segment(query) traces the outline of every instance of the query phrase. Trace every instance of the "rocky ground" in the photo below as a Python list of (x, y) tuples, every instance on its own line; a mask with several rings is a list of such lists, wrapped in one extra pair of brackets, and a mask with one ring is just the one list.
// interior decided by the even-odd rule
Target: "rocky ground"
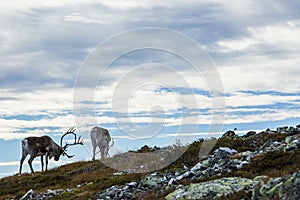
[(227, 147), (221, 147), (216, 150), (206, 159), (199, 162), (191, 168), (184, 167), (184, 169), (176, 171), (174, 174), (167, 172), (165, 174), (157, 173), (150, 174), (138, 182), (133, 182), (123, 186), (113, 186), (97, 194), (97, 199), (132, 199), (133, 194), (147, 191), (154, 188), (163, 193), (171, 188), (176, 189), (165, 197), (167, 200), (184, 199), (208, 199), (230, 195), (243, 190), (252, 192), (252, 199), (259, 199), (264, 198), (268, 199), (278, 197), (281, 199), (295, 199), (300, 198), (300, 170), (287, 177), (269, 178), (263, 175), (258, 176), (253, 179), (249, 179), (240, 177), (229, 177), (217, 179), (210, 181), (198, 183), (194, 183), (184, 186), (180, 184), (180, 180), (191, 181), (195, 181), (212, 176), (222, 175), (222, 173), (235, 171), (240, 169), (249, 164), (251, 160), (260, 155), (268, 152), (279, 151), (285, 152), (292, 151), (300, 147), (300, 142), (298, 134), (297, 136), (288, 136), (282, 142), (268, 140), (256, 151), (237, 152), (235, 149), (231, 149)]
[[(134, 181), (130, 181), (121, 185), (113, 185), (94, 193), (89, 199), (165, 199), (169, 200), (182, 199), (222, 199), (226, 198), (231, 199), (300, 199), (300, 160), (297, 156), (300, 152), (300, 145), (299, 126), (295, 127), (287, 127), (279, 128), (275, 131), (267, 130), (260, 133), (250, 132), (244, 136), (238, 136), (232, 131), (226, 132), (218, 141), (215, 148), (209, 156), (195, 163), (191, 162), (185, 162), (184, 157), (180, 159), (173, 166), (144, 176)], [(93, 181), (89, 182), (85, 182), (73, 188), (50, 190), (37, 194), (31, 189), (19, 199), (48, 199), (53, 197), (59, 199), (65, 194), (80, 191), (79, 188), (84, 188), (90, 185), (93, 185)], [(127, 172), (117, 172), (112, 176), (116, 177), (124, 175)]]

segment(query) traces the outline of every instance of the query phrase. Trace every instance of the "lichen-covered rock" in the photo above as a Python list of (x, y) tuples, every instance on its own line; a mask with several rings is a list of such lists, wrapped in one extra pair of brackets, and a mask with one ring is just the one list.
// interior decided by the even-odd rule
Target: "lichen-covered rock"
[(280, 143), (276, 141), (271, 140), (273, 139), (268, 139), (259, 149), (259, 153), (265, 153), (270, 152), (277, 151), (281, 150), (277, 147), (279, 147), (281, 143)]
[(223, 178), (206, 182), (200, 183), (191, 184), (189, 185), (176, 190), (165, 197), (168, 200), (193, 199), (210, 199), (223, 196), (243, 190), (248, 190), (252, 188), (253, 181), (250, 179), (243, 178), (239, 177), (230, 177), (228, 178)]
[(300, 141), (298, 137), (294, 136), (290, 136), (285, 139), (286, 146), (284, 150), (285, 151), (291, 151), (296, 149), (300, 147)]
[(264, 175), (261, 175), (256, 177), (252, 180), (257, 183), (261, 183), (264, 184), (268, 179), (268, 177)]
[(158, 188), (163, 181), (164, 181), (164, 177), (159, 174), (155, 173), (152, 174), (147, 176), (143, 179), (140, 181), (140, 185), (143, 187), (152, 188)]
[(294, 135), (286, 137), (283, 141), (280, 142), (276, 141), (272, 141), (271, 139), (268, 140), (259, 148), (258, 153), (259, 154), (270, 152), (278, 151), (282, 151), (284, 152), (288, 151), (292, 151), (296, 149), (300, 148), (300, 141), (299, 136), (295, 135)]
[[(252, 198), (253, 200), (260, 199), (300, 199), (300, 171), (294, 173), (294, 174), (287, 178), (283, 177), (274, 178), (270, 178), (267, 183), (263, 184), (265, 183), (262, 180), (260, 183), (256, 180), (255, 182), (256, 177), (254, 180), (256, 186), (254, 188)], [(267, 179), (263, 179), (264, 181)], [(266, 177), (261, 177), (264, 178)]]

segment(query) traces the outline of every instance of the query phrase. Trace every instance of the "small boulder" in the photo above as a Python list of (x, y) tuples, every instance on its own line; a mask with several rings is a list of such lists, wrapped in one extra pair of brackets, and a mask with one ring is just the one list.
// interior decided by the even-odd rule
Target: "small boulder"
[(127, 184), (130, 189), (136, 188), (138, 184), (137, 182), (131, 182)]
[(162, 178), (164, 177), (161, 177), (155, 173), (153, 174), (152, 174), (146, 177), (140, 181), (140, 185), (143, 187), (152, 189), (153, 188), (159, 188), (159, 187), (162, 182)]
[(275, 140), (275, 145), (274, 142), (272, 139), (268, 139), (259, 149), (259, 153), (265, 153), (274, 151), (278, 151), (279, 150), (278, 146), (279, 146), (277, 142)]
[(254, 136), (257, 134), (255, 131), (250, 131), (248, 132), (242, 137), (246, 138)]
[(242, 152), (235, 154), (234, 154), (230, 156), (232, 160), (233, 159), (237, 159), (245, 161), (249, 161), (254, 157), (254, 153), (250, 151), (244, 151), (246, 152)]
[(223, 137), (236, 137), (237, 136), (234, 131), (228, 130), (230, 131), (226, 131), (222, 136)]
[(33, 189), (30, 189), (26, 194), (21, 197), (21, 200), (27, 200), (34, 199), (36, 196), (35, 191), (34, 193)]
[(229, 161), (230, 159), (230, 155), (238, 153), (235, 149), (231, 149), (227, 147), (220, 147), (220, 148), (214, 151), (213, 157), (211, 161), (214, 163), (225, 163)]

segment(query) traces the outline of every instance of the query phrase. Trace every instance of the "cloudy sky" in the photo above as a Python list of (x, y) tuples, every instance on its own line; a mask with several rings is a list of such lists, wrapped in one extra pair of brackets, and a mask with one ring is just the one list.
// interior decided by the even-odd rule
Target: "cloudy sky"
[[(49, 135), (59, 142), (59, 136), (70, 127), (75, 126), (86, 141), (85, 147), (74, 147), (70, 152), (77, 155), (70, 161), (91, 159), (91, 146), (89, 140), (89, 130), (96, 125), (108, 128), (115, 141), (111, 154), (138, 148), (145, 144), (163, 146), (173, 143), (178, 135), (189, 138), (190, 136), (203, 137), (211, 124), (214, 111), (213, 97), (204, 73), (197, 73), (192, 65), (181, 57), (165, 50), (151, 49), (147, 48), (128, 52), (114, 60), (100, 78), (98, 75), (104, 66), (93, 66), (85, 75), (82, 70), (90, 55), (105, 42), (127, 31), (149, 27), (155, 27), (177, 32), (198, 43), (205, 52), (215, 67), (222, 82), (224, 102), (227, 108), (223, 121), (221, 115), (218, 122), (223, 125), (222, 131), (237, 128), (241, 133), (253, 130), (274, 129), (285, 124), (294, 126), (300, 123), (300, 83), (299, 79), (300, 69), (300, 23), (299, 2), (292, 0), (288, 2), (248, 0), (235, 1), (205, 0), (169, 1), (163, 2), (156, 0), (139, 1), (131, 0), (124, 1), (90, 0), (54, 0), (50, 1), (30, 0), (25, 3), (20, 0), (0, 1), (0, 147), (1, 151), (0, 164), (0, 176), (16, 173), (21, 153), (20, 140), (31, 135)], [(133, 34), (124, 40), (109, 47), (115, 49), (140, 42), (142, 38)], [(172, 42), (184, 51), (189, 48), (176, 40)], [(90, 77), (99, 78), (97, 83), (89, 84)], [(109, 53), (98, 55), (100, 60), (104, 59)], [(93, 99), (85, 98), (86, 92), (93, 95)], [(156, 45), (167, 40), (162, 36)], [(81, 82), (78, 86), (76, 81), (81, 77)], [(75, 92), (82, 94), (79, 99)], [(152, 28), (147, 33), (153, 35)], [(63, 159), (63, 164), (69, 160)], [(148, 39), (146, 34), (143, 41)], [(39, 169), (38, 164), (33, 167)]]

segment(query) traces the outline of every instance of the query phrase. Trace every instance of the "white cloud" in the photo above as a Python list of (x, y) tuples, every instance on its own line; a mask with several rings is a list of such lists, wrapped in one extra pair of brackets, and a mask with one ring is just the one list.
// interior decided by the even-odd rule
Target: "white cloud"
[(238, 91), (243, 91), (247, 90), (252, 91), (276, 91), (289, 93), (290, 92), (292, 93), (299, 92), (300, 86), (298, 79), (298, 75), (296, 75), (300, 73), (300, 68), (298, 67), (300, 63), (300, 59), (296, 57), (288, 58), (270, 58), (267, 56), (241, 56), (238, 58), (233, 58), (231, 64), (226, 65), (218, 68), (221, 77), (223, 82), (224, 88), (226, 92), (231, 93)]
[(227, 39), (216, 41), (217, 46), (216, 51), (219, 52), (218, 55), (230, 57), (230, 59), (223, 60), (222, 67), (218, 68), (221, 75), (226, 92), (230, 93), (243, 90), (256, 91), (267, 91), (294, 92), (299, 92), (300, 86), (297, 74), (300, 74), (300, 68), (298, 67), (300, 63), (299, 55), (300, 49), (300, 40), (298, 36), (300, 33), (300, 24), (298, 19), (257, 27), (248, 27), (246, 36), (238, 36), (234, 39)]
[[(227, 98), (227, 106), (233, 107), (229, 111), (238, 112), (237, 106), (251, 106), (270, 105), (278, 103), (294, 103), (298, 96), (262, 95), (248, 95), (237, 92), (242, 90), (257, 91), (266, 91), (299, 92), (300, 87), (298, 79), (300, 61), (298, 57), (300, 42), (298, 35), (300, 36), (299, 21), (290, 15), (284, 18), (285, 22), (275, 17), (264, 17), (264, 4), (250, 0), (224, 2), (219, 0), (209, 1), (195, 1), (197, 0), (162, 2), (157, 0), (143, 1), (102, 1), (94, 0), (82, 1), (56, 0), (49, 2), (34, 0), (25, 4), (19, 0), (0, 1), (1, 20), (2, 24), (0, 37), (2, 66), (0, 71), (1, 85), (0, 95), (8, 99), (1, 100), (0, 112), (2, 116), (27, 115), (35, 116), (44, 114), (44, 118), (33, 121), (14, 119), (0, 119), (2, 138), (8, 139), (19, 138), (25, 136), (19, 129), (36, 127), (35, 131), (28, 131), (29, 134), (37, 135), (48, 132), (47, 127), (58, 127), (59, 131), (74, 125), (73, 106), (73, 92), (72, 87), (76, 71), (89, 50), (109, 36), (131, 28), (146, 26), (158, 26), (175, 29), (187, 33), (193, 33), (192, 37), (215, 44), (215, 49), (210, 48), (211, 44), (204, 45), (223, 59), (216, 58), (219, 70), (225, 89), (231, 96)], [(97, 88), (88, 88), (97, 102), (102, 102), (94, 107), (83, 102), (76, 104), (78, 111), (95, 111), (98, 117), (80, 115), (79, 120), (86, 121), (88, 125), (115, 123), (115, 119), (107, 114), (112, 111), (113, 97), (117, 87), (121, 90), (120, 94), (129, 105), (123, 107), (132, 115), (128, 118), (120, 117), (121, 122), (147, 123), (152, 122), (165, 122), (168, 127), (181, 124), (182, 120), (175, 117), (164, 118), (155, 116), (151, 119), (148, 115), (153, 111), (172, 115), (185, 106), (193, 111), (184, 119), (190, 123), (210, 123), (210, 117), (192, 109), (211, 109), (212, 99), (204, 95), (182, 94), (177, 91), (168, 92), (159, 90), (160, 85), (170, 89), (178, 87), (208, 91), (206, 79), (170, 55), (157, 57), (152, 54), (148, 56), (134, 57), (139, 65), (145, 61), (157, 62), (174, 67), (174, 71), (159, 69), (134, 72), (123, 83), (121, 80), (131, 68), (131, 59), (124, 59), (120, 66), (107, 72), (104, 77), (106, 82)], [(244, 122), (264, 119), (258, 116), (240, 118), (228, 115), (227, 122)], [(278, 13), (288, 13), (288, 7), (283, 7), (283, 3), (277, 2), (271, 5)], [(87, 89), (75, 88), (84, 94), (75, 101), (89, 100), (84, 95)], [(88, 71), (86, 80), (89, 80), (90, 74), (98, 74), (97, 67)], [(287, 111), (283, 108), (279, 111), (283, 118), (292, 117), (283, 113)], [(177, 48), (185, 48), (184, 44), (174, 43)], [(134, 42), (134, 38), (129, 38), (124, 45)], [(8, 136), (4, 133), (16, 133)], [(262, 21), (255, 21), (261, 16)], [(151, 88), (148, 84), (157, 85)], [(139, 112), (143, 116), (135, 116)], [(281, 118), (274, 115), (275, 120)], [(268, 9), (266, 13), (273, 13)]]
[(69, 6), (79, 5), (84, 3), (87, 4), (91, 4), (99, 2), (100, 1), (94, 0), (76, 0), (72, 1), (68, 0), (62, 0), (44, 1), (34, 0), (30, 1), (25, 4), (24, 3), (23, 1), (19, 0), (13, 0), (11, 1), (1, 1), (0, 6), (2, 11), (7, 12), (15, 11), (19, 12), (24, 11), (22, 12), (27, 12), (31, 10), (38, 9), (53, 8), (57, 8)]
[[(30, 136), (36, 136), (38, 137), (44, 135), (43, 133), (42, 135), (43, 131), (44, 130), (39, 130), (39, 132), (34, 134), (30, 133), (31, 132), (23, 133), (14, 133), (10, 132), (6, 133), (2, 133), (0, 134), (0, 138), (5, 140), (6, 141), (8, 140), (23, 139)], [(13, 131), (14, 131), (14, 129), (10, 129)]]
[(5, 97), (10, 98), (2, 101), (1, 102), (2, 106), (0, 107), (1, 115), (10, 115), (27, 114), (34, 115), (45, 114), (49, 115), (54, 114), (64, 113), (64, 111), (72, 110), (73, 106), (72, 102), (73, 94), (73, 89), (61, 88), (60, 89), (29, 91), (24, 91), (0, 90), (1, 97)]
[(300, 112), (297, 110), (285, 109), (287, 110), (281, 109), (277, 109), (279, 110), (274, 110), (270, 112), (261, 113), (257, 114), (252, 114), (242, 115), (237, 113), (236, 115), (227, 115), (225, 120), (225, 124), (233, 124), (242, 123), (246, 124), (248, 123), (265, 122), (269, 122), (269, 123), (277, 121), (295, 118), (299, 118), (300, 116)]
[(295, 104), (293, 103), (297, 100), (300, 100), (300, 97), (298, 96), (290, 96), (270, 95), (265, 94), (261, 95), (257, 95), (241, 93), (237, 93), (232, 96), (228, 97), (226, 97), (226, 105), (229, 107), (233, 107), (252, 106), (270, 106), (277, 103), (288, 103)]
[(241, 38), (233, 39), (229, 39), (223, 40), (216, 42), (217, 46), (219, 47), (218, 51), (224, 52), (241, 51), (247, 51), (248, 53), (252, 51), (260, 52), (276, 50), (293, 51), (300, 51), (300, 40), (298, 36), (300, 35), (300, 25), (299, 20), (291, 20), (284, 23), (273, 24), (261, 27), (248, 27), (248, 35)]
[[(210, 124), (212, 119), (211, 98), (200, 94), (182, 94), (177, 91), (168, 91), (162, 90), (155, 85), (146, 85), (137, 90), (127, 99), (128, 105), (125, 110), (127, 115), (120, 115), (111, 116), (106, 113), (119, 111), (112, 109), (113, 93), (113, 88), (108, 86), (102, 87), (100, 91), (91, 91), (96, 93), (98, 97), (97, 101), (103, 103), (93, 105), (93, 102), (79, 103), (77, 107), (79, 115), (73, 115), (73, 110), (72, 89), (59, 89), (43, 91), (25, 92), (18, 92), (7, 90), (1, 90), (2, 96), (6, 96), (7, 99), (1, 100), (2, 104), (1, 111), (3, 118), (0, 119), (0, 138), (7, 140), (24, 138), (25, 136), (34, 135), (54, 134), (63, 132), (72, 126), (77, 125), (76, 122), (80, 122), (79, 133), (84, 135), (89, 132), (91, 127), (100, 124), (105, 127), (107, 124), (124, 123), (133, 123), (133, 125), (141, 123), (162, 123), (162, 127), (168, 127), (192, 124)], [(296, 106), (300, 96), (294, 95), (287, 95), (257, 94), (237, 92), (225, 98), (229, 114), (226, 115), (226, 123), (242, 123), (260, 121), (267, 119), (287, 119), (293, 117), (300, 117), (299, 113), (295, 112), (287, 112), (284, 107), (275, 112), (272, 106), (285, 103)], [(17, 115), (41, 116), (34, 120), (19, 119)], [(181, 103), (192, 98), (196, 98), (198, 105), (193, 103), (193, 101)], [(238, 112), (249, 112), (246, 116), (241, 116)], [(267, 109), (257, 109), (256, 106), (267, 106)], [(187, 111), (181, 111), (182, 105), (186, 105)], [(220, 123), (222, 123), (222, 116), (216, 115)], [(33, 130), (28, 130), (23, 134), (24, 129), (35, 129)], [(248, 106), (248, 109), (244, 108), (235, 108)], [(209, 109), (206, 111), (201, 111), (201, 109)], [(54, 131), (48, 128), (56, 128)], [(257, 110), (261, 114), (256, 114)], [(95, 111), (96, 116), (92, 115)], [(15, 118), (10, 119), (6, 116)], [(252, 110), (251, 106), (255, 107)]]
[(7, 162), (0, 162), (0, 166), (16, 166), (20, 164), (20, 161), (11, 161)]
[(109, 23), (106, 21), (102, 21), (95, 19), (93, 19), (81, 16), (80, 15), (79, 13), (73, 13), (69, 15), (65, 15), (64, 18), (65, 21), (76, 22), (85, 23), (89, 24), (90, 23), (101, 24), (105, 24)]

